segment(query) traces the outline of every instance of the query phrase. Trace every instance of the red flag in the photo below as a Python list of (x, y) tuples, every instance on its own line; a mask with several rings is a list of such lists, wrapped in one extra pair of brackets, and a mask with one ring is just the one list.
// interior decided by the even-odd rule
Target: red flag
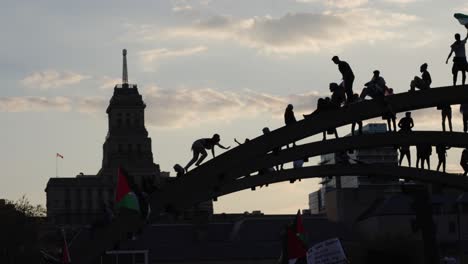
[(64, 264), (70, 264), (71, 262), (71, 260), (68, 248), (67, 242), (65, 237), (65, 233), (63, 231), (64, 245), (63, 243), (62, 254), (62, 258), (61, 263)]
[(61, 154), (57, 153), (56, 152), (56, 157), (59, 157), (63, 159), (64, 158)]

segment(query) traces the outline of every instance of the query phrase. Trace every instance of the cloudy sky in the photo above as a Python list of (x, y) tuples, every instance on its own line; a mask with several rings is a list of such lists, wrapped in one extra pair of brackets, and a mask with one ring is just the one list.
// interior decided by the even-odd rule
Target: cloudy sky
[[(359, 90), (370, 78), (374, 69), (379, 69), (389, 85), (398, 93), (409, 90), (409, 81), (418, 73), (419, 65), (427, 61), (433, 79), (433, 87), (451, 84), (450, 65), (444, 64), (455, 32), (466, 32), (452, 17), (455, 12), (468, 12), (466, 1), (414, 0), (244, 0), (70, 1), (16, 1), (4, 1), (0, 10), (0, 29), (2, 33), (0, 55), (0, 77), (3, 83), (0, 93), (0, 158), (3, 172), (0, 178), (0, 198), (16, 199), (25, 193), (33, 202), (45, 204), (45, 188), (48, 178), (55, 176), (55, 153), (59, 151), (65, 158), (59, 163), (59, 177), (73, 177), (80, 172), (95, 174), (101, 166), (102, 147), (107, 131), (105, 108), (112, 94), (114, 85), (121, 80), (121, 49), (128, 48), (130, 83), (137, 83), (147, 105), (146, 124), (153, 141), (154, 160), (167, 172), (176, 163), (185, 164), (190, 158), (190, 145), (196, 139), (220, 133), (223, 145), (233, 145), (233, 139), (255, 138), (263, 127), (277, 128), (283, 125), (282, 114), (288, 102), (294, 104), (297, 117), (314, 110), (316, 98), (327, 95), (328, 82), (340, 80), (340, 73), (330, 59), (334, 54), (349, 62), (356, 74), (355, 89)], [(268, 213), (293, 213), (299, 208), (307, 208), (307, 194), (319, 188), (315, 179), (295, 184), (277, 184), (255, 192), (245, 191), (220, 198), (215, 204), (216, 212), (240, 212), (260, 209)], [(415, 113), (416, 130), (440, 130), (440, 112), (433, 109)], [(449, 171), (458, 172), (459, 150), (450, 150), (449, 155)], [(454, 129), (462, 130), (457, 105), (454, 109)], [(339, 128), (339, 134), (348, 134), (350, 127)], [(382, 122), (377, 118), (368, 122)], [(436, 166), (434, 154), (432, 162)]]

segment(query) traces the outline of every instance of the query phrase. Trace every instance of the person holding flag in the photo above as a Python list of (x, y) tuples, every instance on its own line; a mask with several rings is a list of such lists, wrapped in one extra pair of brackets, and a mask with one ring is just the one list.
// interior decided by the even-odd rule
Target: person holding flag
[(462, 41), (459, 33), (455, 33), (455, 42), (450, 46), (451, 50), (447, 58), (446, 65), (454, 52), (455, 54), (453, 61), (452, 71), (453, 77), (453, 86), (456, 86), (457, 78), (459, 70), (462, 72), (462, 85), (465, 85), (466, 77), (466, 71), (468, 71), (468, 64), (466, 58), (465, 45), (467, 41), (468, 37), (468, 16), (460, 14), (454, 14), (455, 18), (463, 25), (467, 28), (467, 35)]

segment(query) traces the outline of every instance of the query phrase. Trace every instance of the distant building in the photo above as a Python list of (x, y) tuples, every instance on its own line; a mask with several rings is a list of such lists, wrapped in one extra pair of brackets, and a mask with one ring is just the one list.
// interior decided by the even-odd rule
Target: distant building
[[(364, 176), (347, 176), (345, 177), (327, 177), (323, 178), (320, 189), (315, 192), (309, 194), (309, 206), (311, 213), (316, 214), (324, 211), (325, 207), (325, 194), (332, 190), (344, 188), (359, 188), (365, 186), (375, 186), (380, 185), (384, 186), (393, 185), (399, 181), (392, 179), (385, 179), (371, 178)], [(351, 163), (361, 162), (362, 163), (383, 163), (398, 164), (398, 156), (397, 149), (390, 147), (380, 147), (382, 148), (366, 149), (359, 149), (355, 150), (351, 153), (347, 153)], [(364, 126), (362, 130), (364, 134), (383, 133), (387, 132), (386, 124), (372, 123)], [(321, 156), (321, 162), (325, 164), (336, 164), (342, 157), (337, 153), (329, 153)], [(345, 136), (352, 136), (349, 134)]]
[[(145, 116), (144, 111), (146, 106), (139, 92), (136, 84), (128, 84), (126, 61), (126, 53), (124, 49), (123, 64), (123, 83), (115, 86), (112, 98), (106, 111), (108, 115), (108, 132), (103, 147), (103, 154), (102, 167), (96, 175), (86, 175), (80, 174), (73, 178), (50, 178), (45, 189), (47, 196), (47, 216), (54, 222), (64, 224), (80, 224), (91, 223), (97, 219), (104, 216), (106, 206), (113, 208), (114, 196), (117, 178), (117, 168), (122, 165), (142, 191), (150, 192), (168, 178), (169, 174), (162, 173), (158, 165), (153, 162), (152, 143), (145, 126)], [(212, 202), (203, 204), (202, 208), (212, 212)]]

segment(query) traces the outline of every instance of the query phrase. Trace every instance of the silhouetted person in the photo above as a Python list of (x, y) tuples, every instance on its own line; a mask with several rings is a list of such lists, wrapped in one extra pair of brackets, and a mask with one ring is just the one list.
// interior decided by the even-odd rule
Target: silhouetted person
[(446, 130), (445, 121), (447, 118), (450, 132), (452, 132), (452, 110), (450, 105), (441, 105), (436, 108), (439, 110), (441, 110), (442, 120), (442, 128), (445, 133)]
[[(226, 147), (222, 146), (219, 142), (220, 142), (220, 137), (218, 134), (214, 134), (212, 138), (204, 138), (196, 140), (192, 145), (193, 157), (185, 167), (186, 172), (194, 162), (196, 166), (199, 166), (204, 159), (206, 158), (207, 154), (206, 150), (204, 149), (211, 149), (212, 155), (214, 159), (215, 155), (214, 147), (217, 146), (223, 149), (229, 149), (230, 147), (231, 146)], [(199, 158), (200, 153), (201, 157)]]
[(185, 175), (185, 169), (179, 164), (175, 164), (173, 167), (173, 168), (176, 172), (176, 176), (179, 177), (181, 177)]
[(366, 86), (362, 91), (360, 97), (361, 99), (365, 99), (366, 96), (370, 96), (372, 99), (383, 98), (386, 88), (386, 83), (384, 79), (380, 75), (380, 71), (376, 70), (373, 72), (373, 76), (371, 80), (364, 85)]
[(428, 66), (427, 63), (425, 63), (420, 66), (420, 71), (422, 74), (421, 78), (417, 76), (415, 76), (413, 81), (411, 81), (410, 86), (410, 91), (415, 91), (416, 88), (422, 90), (429, 89), (432, 82), (431, 76), (429, 72), (427, 70)]
[(336, 83), (330, 83), (329, 85), (329, 89), (332, 93), (331, 99), (331, 103), (337, 108), (341, 107), (341, 106), (346, 100), (346, 96), (344, 87), (339, 85)]
[(340, 60), (338, 56), (334, 56), (332, 59), (333, 62), (338, 65), (338, 68), (341, 74), (342, 74), (344, 90), (346, 94), (348, 102), (350, 102), (353, 96), (353, 84), (355, 77), (353, 72), (350, 66), (347, 62), (343, 61)]
[(414, 127), (414, 123), (412, 118), (411, 117), (411, 112), (406, 112), (405, 115), (405, 117), (401, 118), (398, 124), (398, 127), (401, 129), (398, 131), (405, 132), (411, 132), (413, 127)]
[[(279, 153), (281, 149), (281, 147), (275, 147), (272, 151), (273, 154), (275, 155), (279, 155)], [(269, 133), (270, 133), (270, 131), (268, 127), (266, 127), (262, 129), (263, 134), (265, 135)], [(283, 169), (283, 164), (279, 164), (281, 165), (276, 165), (276, 170), (278, 171)]]
[[(310, 158), (306, 157), (305, 158), (293, 161), (293, 168), (295, 169), (302, 168), (304, 163), (309, 161), (309, 159)], [(293, 183), (297, 180), (290, 180), (290, 183)], [(298, 180), (301, 181), (301, 179)]]
[(464, 172), (463, 176), (467, 176), (468, 172), (468, 149), (466, 148), (465, 148), (462, 153), (461, 157), (460, 164), (464, 171)]
[(408, 163), (408, 167), (411, 167), (411, 158), (410, 149), (409, 145), (404, 145), (399, 147), (400, 154), (399, 165), (401, 166), (403, 159), (406, 155)]
[[(392, 112), (390, 107), (389, 107), (387, 112), (382, 116), (382, 119), (387, 121), (387, 125), (388, 129), (389, 132), (394, 131), (396, 132), (397, 131), (396, 126), (396, 115), (393, 111)], [(390, 96), (394, 94), (392, 88), (390, 88), (385, 90), (384, 96)], [(392, 128), (392, 123), (393, 125), (393, 131)]]
[[(291, 125), (297, 122), (296, 118), (295, 117), (293, 109), (294, 109), (292, 104), (288, 104), (287, 108), (286, 109), (284, 114), (284, 118), (285, 124), (286, 126)], [(293, 142), (293, 147), (296, 147), (295, 142)], [(289, 144), (285, 146), (287, 146), (287, 148), (289, 148)]]
[(468, 103), (464, 104), (461, 104), (460, 107), (460, 111), (462, 114), (463, 130), (465, 133), (468, 132)]
[[(358, 120), (360, 121), (354, 122), (352, 123), (351, 128), (351, 133), (353, 137), (355, 134), (355, 129), (356, 123), (358, 126), (358, 131), (359, 135), (361, 135), (363, 134), (362, 129), (362, 120)], [(355, 93), (354, 95), (353, 93), (352, 103), (350, 104), (353, 104), (358, 103), (362, 101), (362, 99), (360, 99), (359, 95)]]
[(436, 152), (438, 156), (438, 162), (437, 171), (439, 171), (441, 165), (444, 173), (446, 172), (446, 160), (447, 150), (451, 148), (444, 145), (437, 145), (436, 148)]
[(431, 145), (421, 144), (423, 145), (418, 145), (416, 146), (417, 150), (417, 155), (416, 168), (419, 168), (419, 161), (421, 161), (421, 168), (424, 169), (424, 165), (426, 161), (427, 163), (429, 171), (430, 169), (430, 156), (432, 153), (432, 147)]
[(461, 37), (459, 33), (455, 34), (455, 39), (456, 41), (450, 46), (451, 50), (447, 58), (446, 63), (447, 65), (449, 60), (453, 53), (455, 53), (453, 60), (452, 75), (453, 73), (453, 83), (454, 87), (456, 85), (458, 72), (461, 71), (462, 73), (462, 85), (465, 85), (466, 76), (465, 71), (467, 71), (468, 69), (468, 64), (466, 59), (465, 46), (466, 42), (468, 38), (468, 31), (465, 39), (461, 40)]
[(236, 138), (234, 138), (234, 142), (238, 144), (239, 145), (241, 145), (249, 142), (251, 140), (247, 138), (244, 140), (244, 143), (240, 143), (239, 140), (238, 142)]

